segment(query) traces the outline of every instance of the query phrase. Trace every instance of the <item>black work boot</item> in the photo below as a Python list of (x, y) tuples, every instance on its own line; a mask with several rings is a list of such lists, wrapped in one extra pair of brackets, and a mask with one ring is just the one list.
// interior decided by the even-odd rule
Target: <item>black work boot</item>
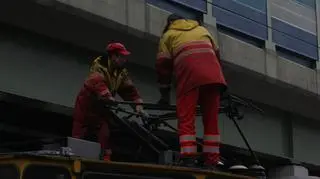
[(217, 171), (222, 171), (224, 167), (224, 163), (220, 161), (220, 158), (217, 162), (216, 160), (218, 160), (209, 155), (211, 154), (209, 154), (203, 153), (201, 156), (201, 163), (203, 164), (202, 167), (203, 169)]
[(198, 163), (198, 161), (196, 157), (195, 156), (191, 156), (189, 157), (181, 157), (180, 159), (179, 166), (188, 167), (194, 168), (197, 167)]
[(217, 163), (205, 162), (204, 161), (203, 168), (203, 169), (217, 171), (222, 171), (224, 166), (224, 164), (222, 162), (218, 161)]

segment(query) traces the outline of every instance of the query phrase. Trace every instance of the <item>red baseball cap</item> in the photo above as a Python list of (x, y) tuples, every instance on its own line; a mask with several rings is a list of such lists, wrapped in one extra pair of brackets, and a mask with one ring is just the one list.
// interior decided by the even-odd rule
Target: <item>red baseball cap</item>
[(131, 53), (127, 50), (123, 44), (119, 43), (110, 43), (109, 45), (108, 43), (107, 49), (106, 47), (107, 52), (116, 52), (126, 56), (126, 55), (130, 55)]

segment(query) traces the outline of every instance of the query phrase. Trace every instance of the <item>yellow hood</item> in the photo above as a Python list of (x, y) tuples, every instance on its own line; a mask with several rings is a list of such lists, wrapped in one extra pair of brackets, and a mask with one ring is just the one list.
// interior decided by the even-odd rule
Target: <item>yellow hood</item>
[(190, 20), (180, 19), (181, 20), (177, 20), (172, 23), (169, 27), (170, 30), (174, 30), (187, 31), (191, 30), (199, 26), (199, 23), (198, 22), (194, 20)]
[(112, 64), (110, 60), (109, 59), (106, 67), (101, 64), (100, 61), (102, 60), (102, 56), (98, 56), (93, 62), (90, 68), (90, 74), (98, 72), (99, 73), (103, 76), (108, 86), (108, 87), (112, 94), (116, 94), (115, 93), (123, 82), (125, 80), (126, 80), (128, 73), (126, 69), (124, 68), (120, 70), (116, 70), (110, 71), (112, 68)]
[(108, 67), (105, 67), (100, 64), (100, 63), (102, 56), (100, 56), (96, 58), (93, 62), (90, 68), (90, 73), (93, 73), (98, 72), (105, 77), (106, 73), (108, 73)]

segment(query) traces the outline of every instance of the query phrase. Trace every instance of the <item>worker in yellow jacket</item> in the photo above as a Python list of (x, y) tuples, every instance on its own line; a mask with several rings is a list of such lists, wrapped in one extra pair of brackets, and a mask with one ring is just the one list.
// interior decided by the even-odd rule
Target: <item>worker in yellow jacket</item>
[(185, 165), (193, 165), (193, 159), (197, 153), (195, 125), (195, 117), (196, 107), (199, 101), (203, 114), (204, 138), (203, 152), (205, 159), (205, 165), (210, 166), (214, 166), (218, 164), (219, 160), (219, 150), (220, 138), (218, 126), (218, 118), (220, 102), (220, 93), (225, 90), (227, 86), (219, 61), (220, 56), (219, 51), (215, 43), (213, 38), (206, 28), (200, 25), (197, 21), (186, 19), (174, 14), (168, 17), (167, 21), (167, 25), (160, 40), (156, 64), (156, 69), (158, 76), (158, 81), (160, 88), (161, 97), (158, 103), (166, 104), (170, 104), (170, 87), (172, 76), (174, 73), (177, 81), (176, 93), (177, 103), (177, 110), (179, 137), (181, 151), (180, 153)]

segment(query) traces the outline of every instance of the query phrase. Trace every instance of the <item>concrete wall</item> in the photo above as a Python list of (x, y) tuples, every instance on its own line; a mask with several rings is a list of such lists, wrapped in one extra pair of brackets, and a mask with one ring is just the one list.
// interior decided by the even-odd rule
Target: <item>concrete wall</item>
[[(253, 111), (247, 110), (246, 111), (245, 119), (241, 121), (238, 121), (240, 126), (247, 138), (250, 144), (255, 150), (274, 155), (279, 156), (285, 156), (290, 157), (290, 149), (288, 148), (288, 144), (289, 134), (286, 128), (286, 117), (284, 112), (263, 106), (263, 109), (267, 111), (267, 115), (263, 116), (260, 114)], [(220, 117), (220, 128), (222, 131), (222, 139), (225, 143), (245, 148), (247, 148), (244, 142), (232, 121), (228, 119), (222, 114)]]
[(319, 126), (320, 128), (319, 124), (309, 123), (305, 123), (300, 120), (297, 119), (297, 117), (292, 117), (293, 123), (293, 153), (296, 159), (298, 160), (302, 160), (310, 163), (319, 164), (320, 162), (320, 158), (319, 154), (320, 146), (318, 142), (320, 135)]
[[(250, 44), (237, 39), (231, 36), (219, 32), (219, 37), (221, 53), (224, 60), (251, 70), (267, 76), (301, 88), (314, 93), (318, 93), (318, 84), (316, 75), (318, 75), (316, 71), (295, 63), (277, 55), (269, 51), (262, 49)], [(228, 53), (231, 51), (233, 53)]]
[(0, 91), (3, 91), (14, 94), (66, 106), (73, 106), (75, 96), (80, 88), (89, 68), (87, 61), (85, 63), (86, 55), (73, 50), (59, 48), (59, 45), (54, 45), (40, 39), (25, 36), (21, 34), (11, 33), (1, 30), (0, 33), (0, 57), (1, 61), (0, 70)]

